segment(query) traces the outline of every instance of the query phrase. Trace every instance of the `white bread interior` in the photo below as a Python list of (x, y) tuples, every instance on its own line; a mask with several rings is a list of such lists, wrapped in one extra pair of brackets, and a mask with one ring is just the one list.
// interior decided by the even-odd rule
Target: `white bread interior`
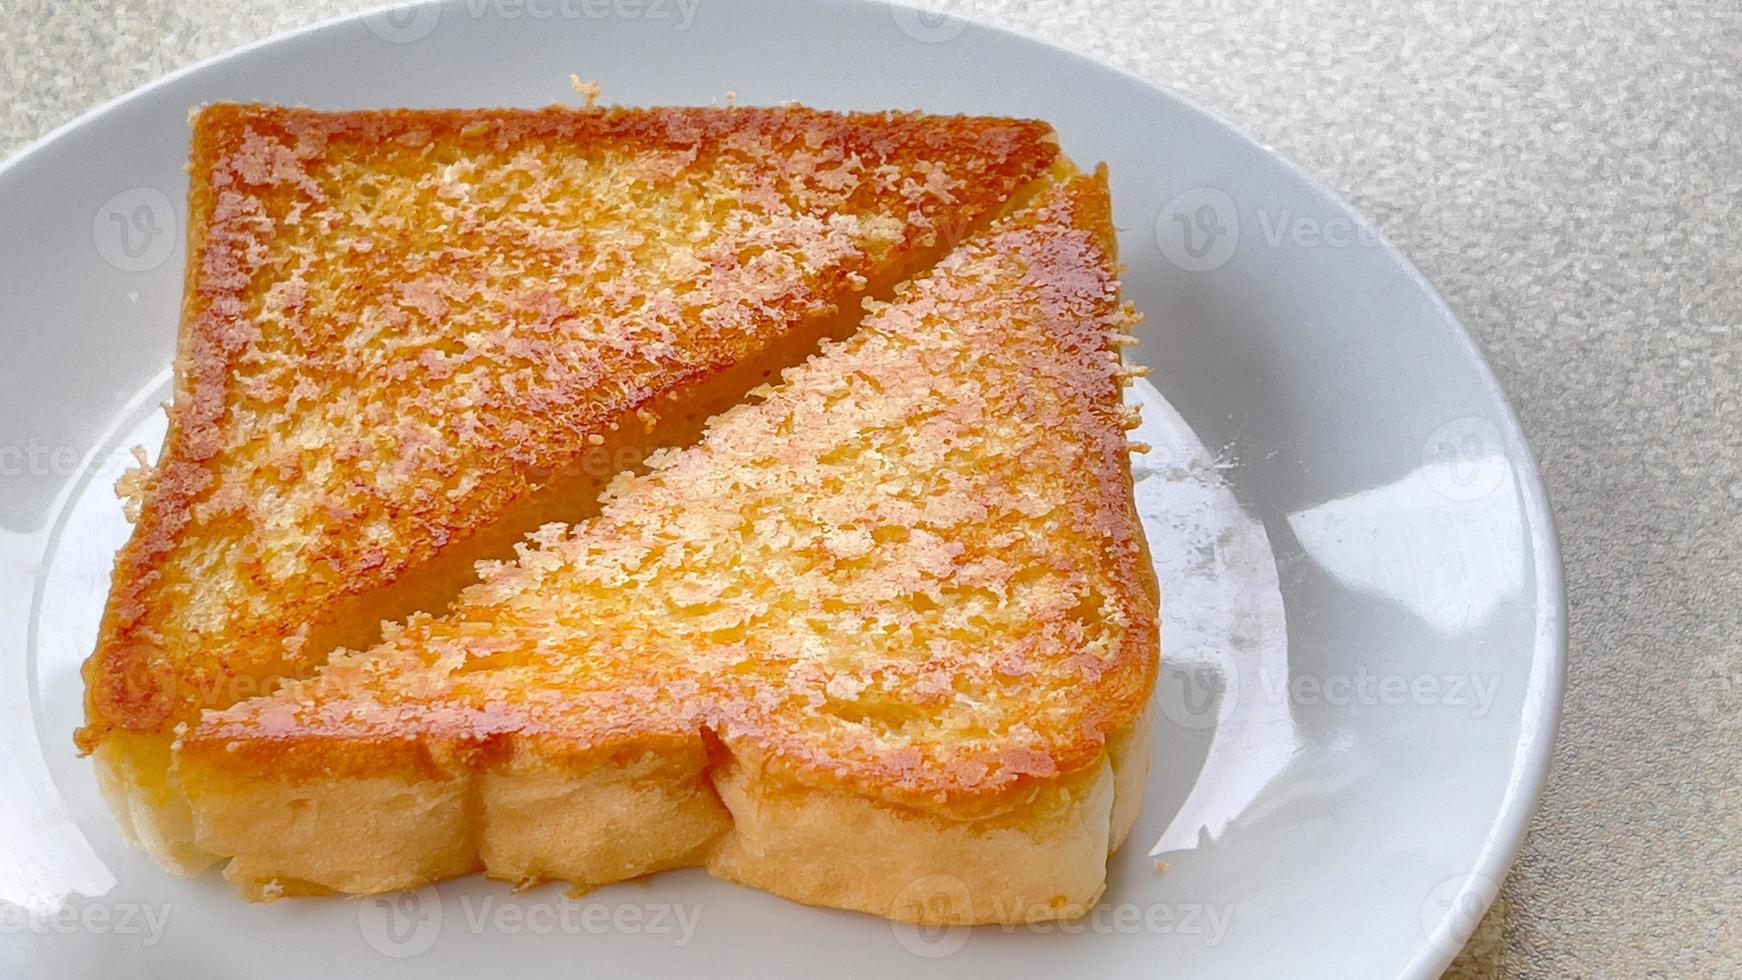
[(248, 781), (238, 786), (195, 784), (187, 788), (197, 804), (192, 837), (203, 852), (233, 854), (224, 874), (254, 900), (301, 894), (371, 894), (411, 888), (470, 871), (525, 885), (548, 879), (566, 880), (581, 890), (674, 867), (705, 866), (711, 873), (803, 903), (858, 910), (898, 920), (947, 925), (1014, 923), (1076, 918), (1088, 912), (1105, 887), (1107, 857), (1123, 842), (1135, 820), (1148, 767), (1148, 713), (1112, 737), (1098, 760), (1086, 769), (1039, 787), (1019, 807), (982, 819), (964, 819), (890, 804), (838, 789), (813, 789), (780, 779), (725, 752), (661, 753), (583, 773), (492, 771), (410, 781), (402, 777), (340, 778), (307, 783)]

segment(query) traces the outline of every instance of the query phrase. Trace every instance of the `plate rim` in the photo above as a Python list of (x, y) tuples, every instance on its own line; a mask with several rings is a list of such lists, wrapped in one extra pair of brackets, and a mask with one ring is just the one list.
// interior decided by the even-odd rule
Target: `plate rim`
[[(1414, 956), (1403, 965), (1397, 977), (1426, 980), (1440, 976), (1462, 950), (1461, 946), (1448, 953), (1434, 939), (1453, 927), (1453, 918), (1474, 899), (1487, 914), (1517, 856), (1545, 792), (1563, 711), (1568, 663), (1567, 607), (1563, 555), (1549, 497), (1536, 454), (1501, 383), (1476, 338), (1411, 258), (1351, 203), (1310, 171), (1195, 98), (1166, 88), (1130, 70), (1004, 26), (894, 0), (806, 0), (817, 6), (864, 7), (916, 12), (960, 22), (962, 32), (994, 35), (999, 42), (1042, 51), (1049, 57), (1063, 57), (1149, 90), (1252, 148), (1321, 197), (1343, 209), (1397, 266), (1449, 326), (1452, 339), (1474, 370), (1481, 389), (1499, 407), (1496, 422), (1507, 450), (1532, 551), (1536, 634), (1532, 650), (1531, 673), (1541, 675), (1542, 688), (1524, 707), (1539, 706), (1534, 717), (1521, 714), (1508, 782), (1468, 880), (1430, 931), (1425, 929)], [(413, 0), (378, 4), (257, 39), (185, 65), (94, 106), (0, 159), (0, 183), (53, 142), (179, 80), (227, 62), (248, 59), (264, 48), (300, 41), (388, 11), (461, 4), (464, 0)]]

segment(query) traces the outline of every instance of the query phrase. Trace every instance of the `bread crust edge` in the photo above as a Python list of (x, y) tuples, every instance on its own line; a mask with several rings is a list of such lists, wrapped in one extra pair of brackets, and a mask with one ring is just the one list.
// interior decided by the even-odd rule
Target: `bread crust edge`
[[(671, 868), (703, 866), (714, 875), (805, 904), (847, 909), (925, 925), (1017, 924), (1082, 917), (1105, 889), (1108, 856), (1127, 838), (1138, 814), (1147, 770), (1151, 712), (1147, 710), (1108, 740), (1095, 764), (1036, 787), (1029, 806), (991, 818), (896, 805), (847, 790), (801, 785), (714, 746), (673, 753), (669, 746), (585, 771), (523, 763), (472, 773), (460, 771), (419, 778), (367, 775), (320, 781), (231, 782), (211, 773), (182, 773), (193, 801), (191, 833), (200, 854), (233, 854), (224, 873), (252, 901), (296, 895), (384, 893), (475, 872), (524, 886), (555, 879), (568, 881), (578, 892)], [(123, 808), (135, 815), (176, 827), (173, 816), (136, 793)]]

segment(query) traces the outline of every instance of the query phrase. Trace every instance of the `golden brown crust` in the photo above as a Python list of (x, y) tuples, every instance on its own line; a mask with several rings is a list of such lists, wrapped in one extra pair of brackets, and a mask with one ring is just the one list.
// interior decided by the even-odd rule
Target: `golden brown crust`
[(1131, 320), (1117, 298), (1104, 174), (1074, 180), (965, 246), (872, 312), (858, 335), (793, 370), (761, 401), (716, 418), (700, 446), (656, 457), (648, 475), (618, 480), (601, 516), (574, 529), (546, 528), (515, 563), (493, 569), (441, 619), (418, 616), (372, 651), (340, 657), (312, 679), (204, 718), (181, 742), (179, 767), (208, 784), (379, 777), (442, 778), (503, 767), (580, 773), (611, 765), (611, 757), (709, 738), (766, 778), (974, 820), (981, 827), (1028, 821), (1034, 799), (1106, 758), (1108, 735), (1134, 726), (1153, 685), (1158, 640), (1155, 584), (1131, 496), (1115, 337)]
[(88, 752), (115, 729), (157, 733), (304, 671), (325, 652), (309, 641), (342, 600), (383, 588), (532, 493), (545, 478), (620, 429), (659, 424), (647, 409), (767, 351), (783, 331), (837, 317), (861, 293), (942, 247), (1048, 168), (1057, 149), (1045, 124), (1013, 120), (834, 114), (802, 109), (510, 110), (329, 113), (261, 106), (213, 105), (196, 118), (191, 175), (188, 286), (173, 408), (162, 462), (148, 478), (136, 532), (120, 556), (97, 650), (86, 664), (87, 722), (78, 742)]
[(1156, 590), (1131, 497), (1116, 342), (1132, 315), (1118, 304), (1104, 174), (1073, 180), (954, 252), (932, 272), (873, 309), (859, 333), (784, 375), (781, 384), (714, 420), (697, 447), (656, 456), (646, 475), (618, 478), (600, 515), (571, 530), (548, 526), (509, 564), (492, 568), (440, 619), (417, 615), (369, 652), (341, 655), (314, 677), (205, 717), (179, 743), (176, 765), (201, 847), (234, 857), (225, 873), (251, 897), (392, 890), (474, 870), (520, 882), (560, 876), (583, 888), (686, 863), (801, 901), (930, 923), (1019, 922), (1083, 915), (1104, 888), (1106, 858), (1134, 821), (1146, 761), (1147, 701), (1156, 666)]

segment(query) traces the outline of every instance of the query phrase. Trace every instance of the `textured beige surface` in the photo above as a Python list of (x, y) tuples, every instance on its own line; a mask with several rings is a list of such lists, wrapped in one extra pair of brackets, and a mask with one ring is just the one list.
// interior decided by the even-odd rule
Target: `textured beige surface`
[[(1451, 973), (1456, 976), (1721, 977), (1742, 974), (1742, 497), (1742, 0), (1585, 0), (1527, 5), (1494, 0), (1182, 0), (1025, 3), (978, 0), (967, 12), (1123, 66), (1213, 108), (1306, 167), (1370, 216), (1423, 270), (1481, 342), (1511, 396), (1544, 469), (1563, 536), (1571, 616), (1571, 669), (1566, 711), (1547, 797), (1500, 901)], [(11, 151), (89, 107), (184, 64), (274, 32), (368, 4), (255, 0), (137, 0), (131, 3), (0, 0), (0, 62), (6, 74), (0, 114), (0, 150)]]

